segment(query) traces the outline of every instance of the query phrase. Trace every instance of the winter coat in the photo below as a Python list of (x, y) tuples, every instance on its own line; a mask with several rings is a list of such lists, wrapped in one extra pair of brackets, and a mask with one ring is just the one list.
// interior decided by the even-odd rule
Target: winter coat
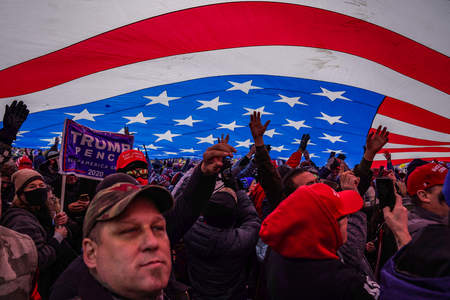
[(411, 242), (398, 251), (385, 265), (381, 272), (381, 299), (386, 300), (395, 300), (400, 299), (404, 300), (427, 299), (439, 300), (450, 299), (450, 227), (443, 225), (429, 225), (418, 232)]
[(45, 300), (49, 294), (49, 289), (58, 276), (69, 264), (76, 256), (70, 245), (64, 239), (60, 244), (53, 236), (53, 232), (47, 232), (33, 213), (25, 209), (16, 207), (11, 207), (2, 217), (2, 225), (23, 234), (27, 235), (33, 240), (37, 250), (38, 256), (39, 280), (38, 282), (39, 292)]
[(372, 269), (365, 255), (365, 247), (367, 239), (367, 217), (365, 213), (360, 211), (348, 216), (347, 235), (348, 233), (347, 241), (343, 244), (338, 251), (338, 255), (344, 263), (353, 267), (361, 273), (368, 276), (371, 280), (375, 281), (375, 277)]
[(262, 223), (260, 234), (262, 241), (271, 247), (266, 262), (265, 268), (267, 289), (270, 299), (373, 299), (377, 299), (379, 292), (379, 286), (352, 266), (343, 264), (337, 255), (337, 251), (343, 244), (340, 228), (333, 212), (332, 206), (326, 206), (324, 201), (313, 193), (313, 187), (318, 185), (300, 187), (280, 204)]
[[(61, 275), (54, 285), (51, 292), (50, 300), (67, 300), (71, 299), (94, 300), (114, 300), (119, 298), (113, 298), (111, 292), (99, 283), (90, 273), (81, 256), (78, 256)], [(187, 300), (189, 299), (186, 293), (186, 287), (183, 285), (174, 281), (170, 278), (168, 286), (164, 292), (164, 300)]]
[(449, 220), (445, 217), (442, 217), (419, 206), (415, 206), (412, 210), (409, 211), (408, 218), (408, 230), (413, 238), (417, 232), (424, 227), (431, 224), (447, 224)]
[(247, 195), (243, 191), (238, 191), (238, 223), (234, 228), (226, 229), (218, 228), (205, 223), (201, 217), (185, 235), (184, 239), (187, 251), (188, 274), (192, 288), (193, 299), (228, 299), (232, 300), (247, 299), (245, 292), (245, 286), (247, 279), (247, 275), (246, 268), (251, 254), (254, 250), (258, 237), (258, 233), (260, 225), (260, 221), (253, 205)]
[[(174, 206), (171, 210), (165, 212), (164, 216), (166, 220), (166, 229), (171, 245), (174, 245), (193, 225), (199, 216), (205, 204), (211, 196), (213, 191), (216, 179), (215, 176), (206, 176), (201, 172), (200, 165), (193, 170), (191, 177), (187, 182), (185, 189), (178, 194)], [(67, 270), (58, 278), (52, 290), (51, 299), (58, 300), (71, 299), (80, 296), (84, 300), (92, 299), (97, 300), (112, 299), (111, 293), (100, 285), (89, 273), (88, 269), (80, 257), (71, 264)], [(167, 294), (178, 295), (181, 288), (175, 287), (173, 293), (169, 291)], [(168, 288), (172, 287), (177, 285), (171, 277)], [(78, 274), (84, 274), (81, 280), (78, 280)], [(172, 296), (168, 299), (185, 299)]]
[(33, 290), (35, 284), (34, 281), (37, 270), (38, 258), (36, 248), (34, 243), (28, 235), (21, 234), (0, 225), (0, 299), (5, 299), (28, 300)]
[(270, 300), (293, 300), (304, 299), (313, 300), (332, 299), (353, 300), (376, 299), (376, 294), (379, 293), (377, 284), (369, 280), (363, 276), (353, 268), (335, 259), (318, 260), (297, 258), (288, 258), (281, 255), (271, 249), (267, 260), (266, 271), (267, 277), (266, 281)]

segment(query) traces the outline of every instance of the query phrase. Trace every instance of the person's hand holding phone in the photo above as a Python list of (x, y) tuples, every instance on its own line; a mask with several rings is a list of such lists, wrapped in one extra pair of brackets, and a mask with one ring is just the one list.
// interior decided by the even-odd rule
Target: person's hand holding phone
[(395, 200), (396, 198), (395, 204), (392, 210), (387, 206), (383, 208), (383, 212), (385, 221), (387, 225), (392, 231), (396, 239), (397, 245), (399, 249), (408, 243), (412, 239), (408, 230), (408, 210), (403, 206), (402, 202), (402, 198), (399, 194), (395, 194)]
[(375, 183), (376, 189), (376, 194), (378, 199), (379, 199), (380, 206), (383, 210), (385, 207), (389, 207), (391, 211), (393, 210), (395, 203), (395, 199), (396, 199), (393, 181), (390, 178), (384, 177), (380, 178), (377, 178)]

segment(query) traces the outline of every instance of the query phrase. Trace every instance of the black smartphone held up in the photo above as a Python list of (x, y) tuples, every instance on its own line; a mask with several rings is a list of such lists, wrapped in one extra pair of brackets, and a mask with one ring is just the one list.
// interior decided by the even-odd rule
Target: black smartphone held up
[(391, 210), (392, 211), (395, 205), (396, 199), (393, 181), (389, 178), (383, 177), (385, 178), (377, 178), (376, 181), (376, 193), (378, 200), (379, 198), (380, 207), (383, 208), (388, 206)]

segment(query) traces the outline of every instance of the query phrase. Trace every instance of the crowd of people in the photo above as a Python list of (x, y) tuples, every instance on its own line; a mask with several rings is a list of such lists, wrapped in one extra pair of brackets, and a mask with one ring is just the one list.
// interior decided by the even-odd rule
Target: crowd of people
[[(413, 160), (404, 168), (393, 167), (389, 152), (385, 152), (386, 167), (371, 168), (375, 155), (381, 152), (390, 137), (386, 127), (368, 134), (361, 162), (352, 169), (345, 162), (346, 156), (331, 154), (326, 165), (319, 167), (309, 157), (307, 148), (310, 137), (305, 133), (298, 148), (286, 162), (273, 160), (263, 138), (270, 122), (263, 123), (259, 112), (251, 114), (249, 127), (254, 143), (248, 154), (239, 159), (233, 159), (234, 148), (229, 143), (229, 136), (222, 137), (204, 152), (201, 160), (181, 159), (151, 160), (140, 150), (128, 150), (120, 154), (114, 173), (99, 181), (67, 175), (64, 192), (58, 164), (58, 140), (50, 150), (13, 149), (11, 145), (28, 114), (26, 104), (14, 101), (5, 111), (0, 137), (1, 204), (0, 217), (0, 299), (94, 299), (98, 300), (145, 299), (229, 299), (233, 300), (316, 299), (450, 299), (450, 178), (446, 162)], [(389, 183), (382, 188), (381, 181)]]

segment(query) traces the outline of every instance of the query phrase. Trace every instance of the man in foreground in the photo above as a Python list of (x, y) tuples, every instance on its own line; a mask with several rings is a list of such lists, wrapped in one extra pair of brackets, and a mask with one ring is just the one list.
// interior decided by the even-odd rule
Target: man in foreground
[(99, 191), (91, 202), (87, 212), (83, 226), (83, 260), (77, 259), (56, 282), (51, 299), (81, 299), (85, 300), (118, 299), (188, 299), (186, 292), (176, 287), (173, 280), (169, 280), (171, 270), (170, 245), (178, 241), (194, 223), (211, 195), (214, 188), (216, 174), (220, 171), (223, 157), (232, 155), (234, 148), (225, 143), (219, 143), (207, 149), (202, 162), (194, 171), (184, 192), (174, 201), (169, 191), (162, 187), (153, 185), (141, 186), (120, 181)]

